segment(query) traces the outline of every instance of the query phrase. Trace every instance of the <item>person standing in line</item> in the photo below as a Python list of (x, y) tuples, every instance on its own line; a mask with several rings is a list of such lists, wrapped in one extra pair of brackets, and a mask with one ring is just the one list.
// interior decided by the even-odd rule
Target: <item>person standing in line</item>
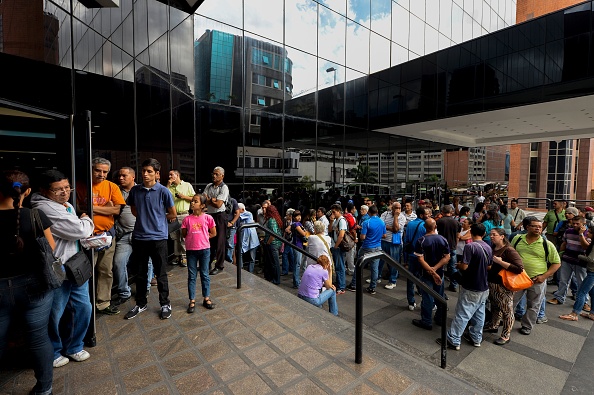
[[(470, 231), (473, 241), (464, 247), (463, 258), (456, 266), (464, 273), (460, 281), (460, 292), (455, 311), (455, 315), (447, 335), (447, 347), (453, 349), (460, 350), (461, 337), (476, 347), (480, 347), (482, 340), (482, 334), (485, 317), (485, 305), (489, 294), (488, 271), (492, 263), (492, 249), (483, 239), (486, 227), (482, 224), (473, 224)], [(441, 337), (436, 341), (441, 345)], [(468, 333), (464, 332), (468, 324)]]
[[(42, 274), (40, 269), (42, 264), (36, 243), (34, 230), (31, 225), (31, 210), (22, 207), (23, 200), (30, 194), (29, 179), (26, 174), (17, 170), (3, 172), (0, 176), (0, 220), (3, 226), (0, 227), (0, 287), (0, 359), (7, 345), (7, 334), (11, 323), (18, 319), (24, 322), (24, 331), (32, 357), (31, 361), (35, 375), (36, 383), (30, 393), (40, 395), (52, 395), (53, 371), (52, 365), (53, 357), (53, 348), (48, 335), (48, 323), (54, 295), (54, 291), (45, 291), (46, 286), (41, 280)], [(50, 230), (51, 222), (43, 212), (39, 211), (43, 232), (51, 247), (55, 250), (55, 243)]]
[[(88, 359), (90, 355), (83, 347), (93, 308), (90, 298), (88, 281), (79, 286), (66, 278), (62, 285), (54, 290), (49, 323), (49, 334), (53, 347), (54, 361), (52, 365), (56, 368), (66, 365), (71, 359), (80, 362)], [(65, 262), (80, 250), (79, 240), (88, 237), (93, 233), (94, 225), (90, 217), (83, 213), (79, 218), (76, 214), (74, 208), (69, 202), (72, 190), (68, 178), (62, 173), (56, 170), (47, 170), (39, 176), (40, 192), (33, 194), (31, 201), (33, 207), (43, 212), (52, 222), (51, 231), (56, 244), (54, 255)], [(69, 327), (68, 331), (60, 330), (61, 325)]]
[(168, 223), (178, 220), (172, 196), (168, 189), (156, 181), (160, 174), (161, 164), (155, 159), (151, 158), (142, 162), (142, 171), (143, 183), (135, 186), (131, 189), (128, 200), (132, 213), (136, 218), (132, 239), (135, 260), (138, 266), (138, 272), (136, 280), (136, 292), (135, 297), (136, 305), (125, 315), (125, 319), (132, 319), (147, 309), (147, 293), (143, 292), (147, 284), (148, 262), (150, 257), (153, 263), (153, 267), (157, 277), (157, 286), (159, 294), (159, 301), (161, 306), (160, 319), (167, 319), (171, 317), (171, 307), (169, 297), (168, 279), (166, 271), (168, 230)]
[[(189, 183), (182, 180), (180, 172), (177, 170), (173, 169), (169, 171), (168, 178), (167, 187), (171, 193), (174, 199), (174, 203), (177, 214), (177, 220), (180, 225), (188, 215), (188, 211), (190, 208), (190, 203), (195, 193), (193, 186)], [(181, 235), (181, 229), (171, 232), (170, 236), (174, 243), (174, 252), (175, 258), (172, 264), (179, 264), (183, 267), (187, 267), (187, 263), (184, 240)]]
[(437, 232), (447, 240), (450, 247), (450, 259), (447, 265), (447, 269), (450, 282), (448, 289), (451, 292), (457, 292), (458, 284), (456, 278), (458, 270), (456, 266), (457, 262), (456, 247), (458, 239), (457, 237), (461, 228), (460, 223), (453, 216), (453, 210), (451, 205), (445, 205), (442, 209), (442, 218), (436, 220)]
[(182, 223), (182, 237), (185, 239), (188, 262), (188, 282), (189, 304), (186, 312), (190, 314), (195, 311), (195, 301), (197, 270), (200, 269), (200, 275), (203, 301), (202, 305), (208, 309), (213, 309), (215, 306), (210, 299), (210, 286), (209, 269), (210, 247), (209, 239), (216, 237), (216, 226), (213, 218), (209, 215), (204, 213), (206, 209), (206, 198), (202, 195), (195, 195), (192, 199), (190, 208), (193, 214), (187, 216)]
[(216, 225), (216, 236), (210, 239), (211, 251), (210, 261), (214, 266), (209, 274), (215, 275), (224, 270), (224, 265), (226, 254), (226, 242), (227, 220), (225, 210), (225, 203), (229, 198), (230, 194), (227, 186), (223, 181), (225, 174), (223, 167), (218, 166), (213, 169), (212, 176), (213, 182), (208, 184), (205, 188), (203, 193), (207, 200), (207, 213), (213, 217)]

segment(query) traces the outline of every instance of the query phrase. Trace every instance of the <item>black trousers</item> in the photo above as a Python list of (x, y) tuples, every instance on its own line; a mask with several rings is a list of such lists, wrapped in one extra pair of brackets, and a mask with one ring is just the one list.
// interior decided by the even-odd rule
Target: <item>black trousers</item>
[(138, 273), (136, 277), (136, 291), (135, 298), (137, 306), (143, 306), (147, 304), (147, 298), (146, 294), (149, 256), (152, 260), (154, 273), (157, 279), (157, 286), (159, 294), (159, 301), (161, 306), (170, 304), (168, 284), (168, 279), (166, 271), (167, 253), (167, 240), (146, 241), (133, 239), (132, 243), (134, 256), (138, 267)]
[(226, 255), (226, 239), (227, 221), (226, 214), (223, 212), (218, 213), (210, 214), (213, 218), (215, 222), (216, 229), (217, 235), (213, 238), (210, 239), (210, 256), (211, 262), (216, 259), (216, 268), (223, 269)]

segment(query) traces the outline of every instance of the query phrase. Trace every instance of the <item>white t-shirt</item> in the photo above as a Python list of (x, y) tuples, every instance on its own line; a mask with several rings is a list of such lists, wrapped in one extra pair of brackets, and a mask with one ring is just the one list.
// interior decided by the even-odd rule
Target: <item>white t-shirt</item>
[(339, 218), (334, 220), (333, 225), (333, 240), (335, 244), (336, 242), (340, 231), (343, 230), (346, 232), (348, 231), (348, 224), (346, 219), (342, 216)]
[[(467, 244), (467, 240), (460, 240), (457, 242), (456, 249), (456, 254), (459, 255), (463, 255), (464, 246)], [(467, 234), (470, 230), (470, 229), (466, 230), (462, 230), (460, 231), (460, 235), (463, 236)]]

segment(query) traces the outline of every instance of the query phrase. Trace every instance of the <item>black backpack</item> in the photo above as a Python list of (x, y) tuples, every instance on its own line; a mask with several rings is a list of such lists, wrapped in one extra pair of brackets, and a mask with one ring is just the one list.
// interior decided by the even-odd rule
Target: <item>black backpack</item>
[[(548, 268), (550, 266), (549, 257), (549, 253), (547, 240), (545, 236), (543, 235), (541, 235), (541, 236), (543, 240), (543, 245), (545, 256), (545, 260)], [(522, 238), (520, 233), (519, 237), (517, 237), (517, 241), (513, 244), (513, 248), (515, 249)]]

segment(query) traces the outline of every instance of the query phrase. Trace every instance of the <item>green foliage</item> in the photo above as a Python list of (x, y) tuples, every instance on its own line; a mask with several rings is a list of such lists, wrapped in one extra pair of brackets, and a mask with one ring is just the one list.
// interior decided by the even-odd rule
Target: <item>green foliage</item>
[(377, 173), (371, 171), (369, 166), (361, 164), (359, 164), (355, 170), (355, 174), (354, 181), (364, 183), (377, 183)]

